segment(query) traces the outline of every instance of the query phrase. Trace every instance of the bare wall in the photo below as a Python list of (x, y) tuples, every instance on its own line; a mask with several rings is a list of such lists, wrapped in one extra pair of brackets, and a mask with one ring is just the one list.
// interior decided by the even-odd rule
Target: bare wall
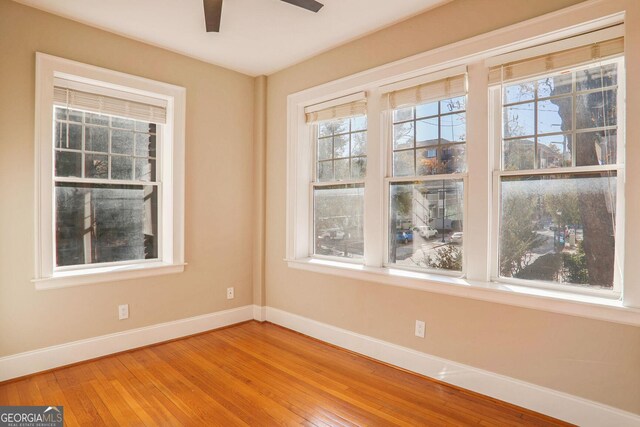
[[(252, 303), (252, 230), (253, 78), (74, 22), (6, 0), (0, 0), (0, 356), (7, 355), (66, 342), (241, 306)], [(34, 131), (35, 51), (187, 87), (186, 155), (186, 230), (185, 239), (186, 271), (181, 274), (36, 292), (32, 283), (34, 256)], [(117, 321), (117, 304), (130, 303), (130, 319)], [(227, 286), (235, 286), (235, 300), (227, 300), (225, 291)]]
[[(376, 284), (290, 269), (283, 260), (285, 254), (286, 146), (286, 98), (289, 94), (386, 63), (538, 16), (580, 2), (576, 0), (456, 0), (438, 8), (320, 55), (268, 77), (267, 126), (267, 199), (266, 277), (267, 305), (438, 356), (594, 400), (640, 414), (640, 328), (486, 302)], [(424, 319), (427, 325), (427, 339), (413, 337), (414, 319)]]

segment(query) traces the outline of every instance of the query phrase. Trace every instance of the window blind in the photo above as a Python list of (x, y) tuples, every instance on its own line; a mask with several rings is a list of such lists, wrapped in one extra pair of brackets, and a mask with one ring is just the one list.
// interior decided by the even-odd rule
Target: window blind
[(366, 99), (358, 99), (353, 101), (324, 108), (318, 109), (314, 109), (314, 106), (306, 107), (305, 110), (306, 123), (310, 123), (341, 118), (353, 117), (355, 116), (366, 115)]
[(165, 124), (167, 116), (166, 107), (148, 104), (147, 103), (124, 99), (57, 86), (54, 86), (54, 102), (56, 105), (85, 110), (97, 113), (123, 117), (131, 119), (161, 124)]
[(624, 37), (617, 38), (578, 47), (522, 60), (507, 63), (495, 66), (490, 68), (489, 79), (489, 84), (499, 84), (503, 82), (515, 81), (528, 77), (545, 74), (550, 72), (572, 67), (618, 55), (624, 53)]
[(467, 90), (466, 83), (466, 74), (461, 74), (411, 87), (390, 92), (387, 95), (390, 108), (395, 109), (402, 106), (409, 105), (415, 105), (446, 98), (449, 98), (466, 95)]

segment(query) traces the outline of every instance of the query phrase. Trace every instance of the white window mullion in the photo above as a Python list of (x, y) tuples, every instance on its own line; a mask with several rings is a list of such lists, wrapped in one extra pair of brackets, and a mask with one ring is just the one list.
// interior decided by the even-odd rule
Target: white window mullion
[(385, 207), (383, 193), (385, 166), (385, 137), (388, 133), (388, 126), (383, 119), (383, 107), (381, 103), (381, 97), (376, 90), (369, 95), (367, 108), (368, 113), (367, 150), (367, 173), (365, 179), (364, 206), (365, 217), (364, 222), (364, 264), (373, 267), (382, 267), (384, 259), (384, 240), (385, 232), (384, 213)]
[(490, 227), (486, 226), (490, 223), (491, 195), (491, 170), (492, 142), (491, 138), (486, 138), (489, 134), (489, 124), (485, 113), (489, 95), (487, 89), (488, 70), (479, 62), (468, 67), (467, 131), (467, 163), (468, 177), (465, 183), (464, 191), (466, 196), (464, 207), (464, 218), (463, 261), (466, 267), (466, 272), (468, 280), (488, 281), (490, 276)]
[(493, 161), (487, 165), (493, 173), (490, 182), (490, 209), (491, 207), (490, 222), (489, 257), (490, 275), (489, 280), (496, 280), (499, 276), (499, 264), (498, 255), (500, 216), (500, 172), (502, 168), (502, 140), (501, 140), (504, 109), (502, 107), (502, 90), (501, 86), (489, 87), (488, 94), (488, 147), (491, 151), (489, 157)]

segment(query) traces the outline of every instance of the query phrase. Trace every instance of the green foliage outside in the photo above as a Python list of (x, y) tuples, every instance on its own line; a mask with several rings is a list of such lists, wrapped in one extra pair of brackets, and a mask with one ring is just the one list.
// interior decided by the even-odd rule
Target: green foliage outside
[(542, 244), (545, 239), (536, 233), (535, 199), (524, 194), (515, 194), (511, 197), (507, 198), (503, 201), (502, 227), (500, 247), (500, 274), (505, 277), (517, 277), (526, 267), (532, 263), (534, 249)]
[(566, 281), (577, 284), (589, 284), (589, 271), (587, 267), (586, 258), (582, 241), (577, 246), (577, 250), (575, 254), (563, 253), (564, 270), (566, 277)]
[(429, 267), (437, 269), (456, 271), (462, 271), (462, 249), (452, 245), (447, 245), (436, 250), (434, 257), (428, 260)]

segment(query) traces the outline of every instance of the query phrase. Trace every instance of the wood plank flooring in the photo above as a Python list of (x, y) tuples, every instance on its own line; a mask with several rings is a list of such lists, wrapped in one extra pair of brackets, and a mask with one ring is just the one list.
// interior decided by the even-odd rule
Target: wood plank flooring
[(303, 425), (310, 426), (437, 426), (441, 425), (552, 426), (567, 424), (540, 414), (391, 367), (271, 324), (251, 321), (246, 323), (170, 342), (122, 353), (10, 382), (0, 384), (0, 405), (64, 405), (65, 426), (103, 425), (154, 426), (158, 425), (237, 426)]

